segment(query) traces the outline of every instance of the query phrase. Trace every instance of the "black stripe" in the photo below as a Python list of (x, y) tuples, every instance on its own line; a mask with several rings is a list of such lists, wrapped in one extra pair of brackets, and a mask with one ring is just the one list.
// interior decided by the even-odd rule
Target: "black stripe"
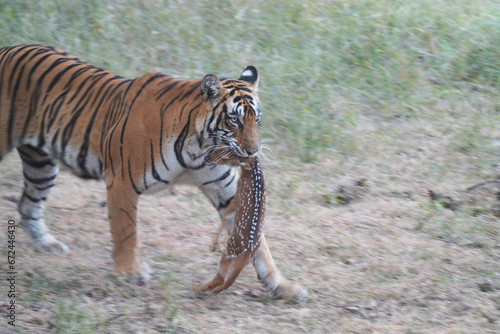
[(67, 81), (65, 87), (62, 89), (65, 91), (69, 89), (73, 82), (77, 78), (81, 75), (92, 69), (92, 67), (83, 63), (79, 63), (79, 65), (82, 65), (82, 67), (73, 73), (70, 79), (68, 80)]
[(140, 195), (141, 193), (141, 191), (139, 191), (134, 182), (132, 176), (131, 170), (130, 157), (128, 160), (128, 168), (129, 178), (133, 187), (135, 192)]
[(134, 232), (133, 232), (119, 242), (123, 243), (122, 244), (136, 234), (135, 230)]
[(48, 95), (53, 88), (65, 73), (71, 69), (77, 66), (78, 66), (82, 65), (79, 63), (75, 63), (70, 65), (69, 65), (55, 75), (50, 84), (46, 92)]
[(220, 128), (219, 127), (222, 121), (222, 117), (227, 113), (227, 107), (225, 104), (223, 107), (223, 110), (219, 115), (216, 122), (216, 128)]
[[(114, 122), (119, 123), (124, 115), (124, 110), (125, 104), (124, 100), (133, 84), (136, 80), (131, 80), (127, 88), (123, 93), (119, 94), (114, 99), (119, 102), (117, 104), (116, 112), (111, 113), (111, 109), (108, 115), (115, 116), (116, 121)], [(106, 147), (108, 158), (111, 164), (111, 170), (114, 177), (115, 173), (113, 166), (113, 160), (111, 154), (111, 149), (112, 149), (111, 145), (114, 134), (117, 127), (113, 127), (110, 134), (107, 144), (107, 149)], [(124, 179), (124, 171), (123, 167), (124, 165), (123, 156), (121, 155), (122, 162), (121, 167), (122, 175), (122, 179)]]
[(213, 183), (222, 181), (226, 179), (231, 173), (231, 169), (229, 168), (223, 175), (216, 179), (209, 181), (203, 183), (202, 185), (205, 185)]
[[(20, 73), (17, 78), (16, 83), (14, 86), (14, 90), (12, 94), (11, 101), (9, 116), (8, 120), (7, 137), (7, 149), (10, 149), (12, 147), (14, 126), (13, 125), (14, 121), (15, 107), (16, 97), (22, 77)], [(9, 59), (4, 62), (3, 67), (2, 73), (4, 73), (6, 67), (10, 61), (16, 55), (23, 50), (22, 48), (11, 53), (12, 54), (8, 57)], [(9, 84), (8, 93), (10, 95), (12, 84)]]
[(36, 189), (39, 191), (44, 191), (51, 188), (55, 186), (55, 183), (51, 183), (53, 184), (47, 184), (49, 185), (38, 187), (40, 186), (35, 186), (35, 190)]
[(235, 175), (233, 175), (233, 176), (224, 186), (224, 188), (226, 188), (231, 185), (234, 181), (235, 179)]
[[(96, 117), (99, 111), (101, 106), (106, 99), (107, 94), (112, 87), (108, 87), (105, 93), (103, 90), (106, 85), (112, 81), (117, 79), (116, 77), (112, 77), (107, 80), (100, 88), (98, 94), (96, 94), (95, 100), (97, 100), (101, 92), (103, 92), (103, 95), (91, 116), (84, 135), (83, 141), (78, 154), (77, 161), (79, 167), (85, 174), (89, 174), (86, 164), (87, 162), (87, 157), (89, 148), (90, 136)], [(92, 105), (95, 103), (93, 101)]]
[(119, 210), (125, 213), (130, 220), (134, 225), (136, 225), (136, 221), (132, 218), (131, 214), (126, 210), (122, 208), (119, 209)]
[[(40, 97), (41, 92), (40, 91), (40, 87), (36, 87), (38, 88), (35, 88), (31, 95), (29, 105), (29, 113), (31, 113), (36, 114), (38, 105), (38, 101)], [(42, 148), (45, 144), (45, 140), (44, 133), (45, 129), (45, 123), (46, 115), (48, 108), (46, 108), (43, 113), (43, 115), (41, 120), (41, 124), (38, 136), (38, 146)], [(46, 130), (47, 134), (50, 131)]]
[(56, 147), (56, 143), (57, 143), (60, 131), (60, 129), (57, 129), (57, 130), (53, 137), (52, 136), (51, 147), (51, 152), (57, 157), (62, 159), (61, 155), (60, 157), (60, 152), (57, 151)]
[[(93, 81), (89, 86), (86, 91), (82, 96), (75, 107), (74, 106), (75, 110), (70, 121), (66, 125), (63, 131), (63, 136), (61, 140), (62, 150), (62, 156), (65, 156), (66, 147), (71, 137), (78, 119), (85, 110), (86, 112), (87, 105), (94, 95), (93, 86), (99, 82), (107, 73), (103, 73), (98, 75), (92, 76), (84, 80), (86, 81), (91, 77)], [(87, 171), (83, 169), (83, 173), (82, 177), (88, 175)], [(101, 92), (97, 92), (96, 97), (99, 93)]]
[[(222, 102), (222, 101), (219, 101), (215, 107), (213, 109), (212, 107), (211, 115), (207, 123), (206, 122), (206, 127), (208, 127), (213, 121), (215, 117), (215, 112), (218, 108), (219, 106)], [(226, 101), (223, 101), (223, 103), (224, 102)]]
[[(37, 108), (31, 102), (29, 105), (27, 116), (24, 121), (24, 125), (21, 134), (21, 138), (24, 138), (28, 128), (28, 126), (31, 120), (36, 114)], [(20, 76), (24, 71), (26, 64), (22, 67)], [(40, 92), (40, 89), (35, 89), (36, 94)], [(37, 96), (36, 101), (38, 104), (38, 98)], [(35, 87), (38, 88), (40, 87)]]
[(28, 90), (31, 83), (31, 79), (33, 76), (33, 74), (37, 69), (45, 60), (52, 55), (51, 50), (46, 49), (42, 49), (38, 51), (37, 52), (32, 58), (34, 58), (34, 56), (36, 56), (47, 53), (49, 53), (42, 57), (32, 66), (29, 74), (28, 77), (26, 88), (26, 90)]
[(166, 107), (161, 109), (160, 114), (160, 129), (159, 148), (161, 160), (164, 166), (168, 171), (169, 169), (165, 160), (165, 158), (163, 154), (163, 137), (164, 139), (163, 133), (164, 121), (163, 117), (165, 112), (173, 101), (166, 106)]
[[(91, 75), (88, 76), (88, 77), (84, 79), (76, 89), (72, 89), (71, 91), (75, 93), (73, 95), (71, 98), (67, 103), (67, 105), (71, 104), (75, 98), (79, 95), (80, 92), (83, 88), (86, 83), (94, 77)], [(79, 74), (82, 74), (88, 72), (91, 68), (89, 67), (85, 67), (87, 68), (82, 69), (83, 71)], [(83, 97), (85, 97), (85, 94), (83, 94)], [(87, 88), (87, 92), (88, 94), (88, 90)], [(80, 101), (81, 103), (81, 99), (82, 99), (81, 97)]]
[[(63, 130), (61, 141), (61, 150), (62, 148), (61, 157), (65, 158), (67, 145), (72, 136), (75, 127), (77, 123), (78, 119), (85, 110), (85, 103), (81, 108), (77, 109), (73, 115), (70, 120), (66, 125)], [(86, 102), (88, 102), (92, 97), (92, 92), (87, 98)]]
[(145, 190), (147, 190), (148, 189), (146, 175), (147, 177), (147, 163), (145, 162), (144, 161), (143, 177), (143, 182)]
[[(71, 60), (70, 58), (58, 58), (50, 65), (48, 69), (47, 69), (41, 74), (37, 83), (37, 85), (42, 85), (45, 78), (45, 77), (59, 65)], [(43, 101), (42, 104), (45, 104), (46, 100), (49, 96), (49, 95), (47, 90)]]
[[(89, 103), (91, 99), (91, 96), (94, 96), (94, 101), (90, 106), (94, 103), (95, 103), (95, 98), (100, 94), (100, 90), (94, 88), (99, 82), (101, 80), (106, 76), (106, 73), (97, 74), (93, 73), (89, 77), (92, 81), (87, 88), (85, 92), (80, 95), (82, 95), (76, 104), (74, 108), (74, 109), (78, 109), (80, 105), (84, 101), (85, 101), (84, 105), (85, 104)], [(72, 98), (72, 99), (77, 96), (78, 93)], [(86, 96), (90, 94), (92, 95), (88, 97)]]
[(198, 165), (196, 166), (189, 166), (189, 169), (194, 170), (198, 170), (203, 168), (207, 166), (204, 160)]
[(218, 208), (217, 206), (217, 210), (219, 210), (227, 208), (234, 197), (232, 197), (229, 199), (224, 203), (219, 203)]
[(23, 171), (24, 178), (31, 183), (36, 184), (43, 184), (47, 182), (53, 181), (57, 176), (57, 174), (55, 174), (51, 176), (43, 178), (34, 178), (27, 175), (25, 171)]
[[(46, 128), (45, 129), (42, 125), (42, 128), (40, 132), (42, 135), (44, 131), (48, 133), (49, 133), (53, 125), (57, 118), (57, 117), (66, 97), (66, 93), (64, 93), (60, 95), (53, 101), (53, 103), (49, 105), (45, 108), (44, 113), (42, 120), (43, 123), (44, 122), (47, 115), (49, 119), (49, 121)], [(36, 98), (37, 100), (39, 96), (37, 94)]]
[(169, 82), (176, 79), (169, 75), (163, 75), (163, 76), (165, 79), (157, 83), (156, 86), (160, 86), (167, 82)]
[(55, 166), (55, 164), (50, 160), (37, 161), (29, 158), (22, 157), (22, 161), (31, 167), (39, 169), (39, 168), (43, 168), (48, 165), (53, 166)]
[(157, 95), (156, 100), (157, 101), (164, 95), (167, 93), (181, 81), (176, 81), (163, 88), (155, 94)]
[[(22, 197), (27, 199), (34, 203), (39, 203), (37, 202), (46, 201), (47, 199), (47, 197), (35, 198), (31, 196), (25, 192), (24, 191)], [(22, 198), (21, 201), (22, 203)]]
[[(14, 75), (17, 74), (17, 68), (26, 57), (34, 51), (37, 49), (32, 49), (27, 51), (24, 54), (19, 57), (14, 66), (10, 76), (9, 83), (14, 82)], [(8, 93), (10, 96), (11, 92), (11, 85), (9, 85), (8, 89)], [(24, 48), (20, 48), (22, 49), (18, 50), (14, 53), (15, 55), (21, 51), (25, 49)], [(23, 64), (23, 69), (26, 64), (27, 63)], [(19, 74), (20, 76), (22, 75), (20, 74)]]
[(193, 87), (182, 96), (179, 101), (180, 102), (186, 98), (194, 92), (195, 90), (200, 88), (200, 82), (195, 82), (197, 83), (193, 84)]
[[(160, 73), (156, 73), (144, 83), (134, 97), (128, 108), (127, 116), (126, 117), (123, 124), (120, 139), (120, 155), (123, 164), (123, 147), (123, 146), (125, 130), (128, 120), (130, 113), (135, 102), (144, 89), (153, 81), (159, 78), (164, 76), (164, 74)], [(123, 176), (123, 165), (122, 163), (122, 178)]]
[(223, 86), (231, 86), (232, 83), (236, 83), (238, 81), (234, 79), (223, 79)]
[[(16, 81), (12, 95), (11, 100), (10, 110), (8, 122), (8, 126), (7, 131), (8, 131), (7, 138), (7, 148), (10, 149), (14, 138), (13, 137), (13, 132), (14, 128), (13, 124), (16, 111), (15, 105), (16, 101), (16, 97), (22, 77), (23, 76), (19, 75)], [(9, 91), (10, 89), (11, 85), (10, 87), (9, 85)]]
[(152, 176), (157, 180), (166, 184), (167, 184), (170, 182), (167, 180), (162, 179), (160, 175), (158, 173), (155, 166), (154, 153), (153, 144), (151, 139), (150, 142), (151, 160), (151, 168)]
[[(188, 102), (184, 104), (181, 109), (179, 113), (178, 114), (178, 120), (180, 124), (182, 121), (184, 110), (187, 105), (190, 102)], [(190, 115), (189, 116), (190, 118)]]
[(188, 120), (186, 124), (182, 130), (175, 143), (174, 144), (174, 148), (177, 159), (180, 165), (184, 168), (188, 168), (186, 164), (182, 155), (182, 151), (184, 146), (185, 139), (186, 140), (189, 128), (190, 122), (189, 117)]
[[(177, 159), (181, 166), (185, 168), (189, 168), (185, 162), (182, 152), (184, 147), (185, 141), (187, 137), (189, 130), (191, 117), (194, 110), (195, 110), (202, 104), (200, 103), (192, 109), (191, 109), (189, 113), (187, 122), (182, 130), (180, 134), (177, 138), (174, 144), (174, 148)], [(192, 169), (197, 169), (202, 168), (205, 164), (204, 162), (201, 166), (201, 167), (191, 168)], [(181, 114), (182, 114), (185, 107), (185, 105), (184, 105), (181, 110)]]
[(110, 98), (112, 98), (112, 102), (108, 109), (102, 125), (102, 128), (100, 142), (100, 146), (102, 154), (104, 154), (103, 146), (104, 140), (109, 128), (115, 124), (115, 119), (118, 113), (116, 107), (121, 99), (121, 95), (119, 93), (115, 96), (116, 91), (124, 84), (131, 81), (125, 78), (124, 81), (120, 82), (114, 86), (114, 88), (109, 94)]

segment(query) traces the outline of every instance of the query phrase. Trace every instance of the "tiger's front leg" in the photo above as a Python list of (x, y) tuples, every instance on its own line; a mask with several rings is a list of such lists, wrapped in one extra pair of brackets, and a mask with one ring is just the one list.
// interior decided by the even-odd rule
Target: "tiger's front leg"
[(300, 301), (306, 300), (308, 296), (307, 290), (300, 286), (292, 283), (284, 278), (277, 267), (271, 254), (264, 235), (262, 235), (261, 243), (260, 246), (252, 257), (251, 261), (257, 273), (258, 278), (268, 291), (272, 292), (275, 298), (282, 299), (294, 299)]
[(131, 280), (135, 283), (142, 285), (147, 283), (150, 279), (148, 271), (145, 266), (140, 266), (136, 257), (137, 239), (137, 207), (139, 195), (136, 192), (125, 185), (117, 184), (116, 182), (107, 188), (108, 211), (113, 243), (113, 253), (115, 272), (126, 277), (127, 280)]

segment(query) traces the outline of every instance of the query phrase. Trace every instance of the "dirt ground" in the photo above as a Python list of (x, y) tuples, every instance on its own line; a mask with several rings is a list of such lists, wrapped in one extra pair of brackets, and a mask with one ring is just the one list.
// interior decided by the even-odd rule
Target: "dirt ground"
[[(270, 195), (264, 230), (277, 265), (286, 277), (308, 289), (311, 298), (301, 303), (271, 299), (260, 287), (253, 268), (247, 267), (234, 286), (219, 295), (199, 295), (193, 290), (213, 278), (221, 252), (210, 252), (210, 245), (219, 223), (217, 213), (197, 189), (181, 187), (141, 198), (139, 210), (139, 255), (154, 271), (152, 283), (146, 287), (134, 286), (112, 275), (111, 246), (103, 182), (78, 180), (67, 172), (62, 172), (47, 204), (45, 217), (53, 233), (71, 248), (66, 256), (35, 253), (26, 232), (16, 230), (16, 327), (6, 326), (7, 282), (2, 283), (0, 332), (17, 333), (500, 333), (500, 311), (499, 166), (495, 156), (488, 160), (464, 150), (453, 150), (454, 139), (440, 130), (440, 124), (424, 126), (397, 121), (397, 126), (366, 119), (363, 136), (357, 136), (356, 151), (348, 155), (333, 152), (314, 164), (296, 164), (275, 158), (263, 164)], [(17, 153), (12, 153), (0, 165), (0, 210), (3, 222), (0, 236), (2, 272), (7, 269), (7, 220), (18, 219), (15, 200), (22, 191), (22, 174)], [(405, 146), (397, 142), (406, 137)]]

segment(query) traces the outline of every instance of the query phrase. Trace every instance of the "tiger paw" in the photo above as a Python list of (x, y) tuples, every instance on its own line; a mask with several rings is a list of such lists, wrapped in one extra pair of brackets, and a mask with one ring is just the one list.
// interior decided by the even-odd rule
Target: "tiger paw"
[(21, 225), (31, 238), (33, 242), (35, 249), (44, 252), (50, 253), (65, 254), (69, 252), (69, 248), (63, 243), (58, 240), (52, 235), (50, 234), (43, 218), (33, 219), (24, 217), (21, 221)]
[(274, 298), (279, 299), (286, 299), (295, 300), (300, 302), (305, 301), (308, 297), (308, 291), (304, 288), (298, 285), (287, 282), (283, 282), (277, 286), (273, 293)]
[(35, 249), (47, 253), (66, 254), (69, 252), (69, 247), (64, 244), (56, 239), (53, 235), (47, 233), (33, 240)]
[(125, 280), (126, 281), (133, 284), (141, 286), (146, 286), (150, 283), (151, 279), (151, 275), (152, 271), (150, 267), (145, 263), (141, 263), (140, 265), (140, 269), (131, 273), (126, 273), (128, 272), (121, 273), (121, 274)]

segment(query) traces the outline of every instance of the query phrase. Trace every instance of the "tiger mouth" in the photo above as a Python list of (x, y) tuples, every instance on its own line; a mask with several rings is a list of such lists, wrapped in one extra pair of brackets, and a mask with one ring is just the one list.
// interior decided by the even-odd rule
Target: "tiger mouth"
[(241, 148), (237, 151), (233, 150), (231, 146), (226, 146), (221, 147), (217, 147), (209, 151), (204, 157), (205, 165), (209, 166), (220, 165), (224, 165), (243, 166), (248, 165), (248, 160), (256, 157), (260, 154), (262, 150), (261, 148), (253, 154), (248, 154), (241, 155), (245, 152)]
[(207, 166), (211, 166), (224, 163), (226, 160), (239, 156), (228, 146), (224, 146), (222, 147), (217, 147), (213, 149), (208, 152), (207, 153), (204, 158), (205, 163)]
[(205, 155), (204, 160), (206, 166), (212, 166), (214, 165), (214, 161), (211, 159), (210, 155), (212, 151), (211, 151)]
[(211, 166), (221, 164), (226, 164), (230, 160), (235, 163), (235, 160), (239, 160), (243, 159), (248, 158), (248, 155), (244, 156), (240, 154), (244, 152), (241, 149), (237, 151), (232, 147), (228, 145), (219, 146), (211, 150), (205, 155), (204, 159), (206, 166)]

